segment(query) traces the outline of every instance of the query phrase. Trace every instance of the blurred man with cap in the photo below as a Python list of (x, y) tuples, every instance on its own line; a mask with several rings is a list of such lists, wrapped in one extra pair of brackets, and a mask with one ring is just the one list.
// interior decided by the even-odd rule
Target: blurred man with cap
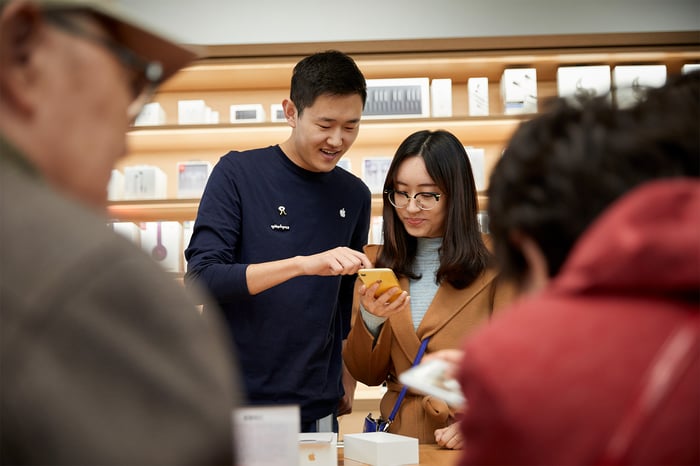
[(105, 1), (0, 0), (0, 463), (5, 464), (222, 464), (233, 463), (230, 412), (238, 403), (237, 368), (216, 313), (199, 313), (188, 295), (144, 253), (106, 228), (104, 212), (107, 184), (115, 161), (126, 154), (126, 130), (156, 87), (197, 55), (141, 25)]

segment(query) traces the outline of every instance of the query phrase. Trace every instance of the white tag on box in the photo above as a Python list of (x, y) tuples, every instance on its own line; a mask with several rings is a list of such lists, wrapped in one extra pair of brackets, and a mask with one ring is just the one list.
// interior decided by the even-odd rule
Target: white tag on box
[(469, 116), (489, 116), (489, 96), (488, 77), (474, 77), (468, 79), (468, 90), (469, 112)]
[(575, 102), (601, 96), (610, 95), (611, 83), (611, 73), (610, 66), (606, 65), (596, 65), (594, 66), (575, 66), (559, 67), (557, 71), (557, 82), (558, 96)]
[(320, 432), (316, 433), (299, 433), (299, 466), (337, 466), (337, 460), (338, 456), (337, 449), (337, 434), (332, 432)]
[(691, 72), (700, 70), (700, 64), (684, 64), (681, 68), (681, 74), (686, 74), (691, 73)]
[(270, 122), (286, 122), (286, 118), (284, 114), (284, 109), (282, 104), (276, 103), (270, 105)]
[(431, 82), (431, 95), (432, 117), (452, 117), (452, 80), (448, 78), (434, 79)]
[(141, 248), (163, 267), (166, 271), (176, 273), (181, 272), (182, 241), (182, 226), (179, 222), (173, 221), (167, 221), (163, 222), (145, 222), (141, 223)]
[(391, 466), (413, 464), (419, 464), (419, 446), (416, 438), (393, 434), (385, 432), (369, 432), (357, 434), (347, 434), (343, 435), (344, 447), (344, 457), (362, 463), (366, 463), (375, 466)]
[(468, 146), (465, 146), (472, 170), (472, 172), (477, 191), (483, 191), (485, 188), (485, 149)]
[(234, 427), (234, 444), (237, 455), (237, 464), (248, 466), (270, 466), (285, 465), (296, 466), (299, 462), (299, 446), (300, 412), (298, 405), (281, 405), (279, 406), (253, 406), (237, 408), (232, 412), (232, 420)]
[(651, 88), (657, 88), (663, 86), (666, 81), (667, 71), (665, 65), (622, 65), (613, 67), (613, 86), (615, 90), (615, 99), (616, 105), (620, 108), (628, 108), (638, 103), (644, 99), (647, 90)]
[(504, 105), (504, 114), (514, 114), (533, 113), (537, 112), (537, 76), (535, 68), (511, 68), (504, 70), (501, 80), (501, 93)]

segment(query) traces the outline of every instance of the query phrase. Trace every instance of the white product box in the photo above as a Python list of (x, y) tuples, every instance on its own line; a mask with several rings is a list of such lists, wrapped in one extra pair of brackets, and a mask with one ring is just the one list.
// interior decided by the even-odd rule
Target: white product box
[(504, 114), (514, 114), (533, 113), (537, 112), (537, 77), (535, 68), (512, 68), (510, 69), (505, 69), (501, 78), (501, 93), (504, 106)]
[(682, 74), (686, 74), (691, 72), (700, 70), (700, 64), (684, 64), (681, 68), (681, 72)]
[(363, 112), (363, 119), (410, 118), (426, 118), (430, 116), (430, 78), (391, 78), (367, 79), (367, 100)]
[(237, 464), (247, 466), (298, 465), (299, 457), (299, 439), (300, 413), (298, 405), (279, 405), (277, 406), (249, 406), (237, 408), (232, 412), (232, 420), (234, 427), (234, 444), (237, 454)]
[(472, 170), (473, 176), (477, 191), (481, 191), (485, 190), (486, 179), (485, 174), (485, 149), (468, 146), (465, 146)]
[(369, 244), (383, 244), (383, 218), (380, 214), (379, 216), (372, 216), (371, 219), (369, 237)]
[(626, 108), (634, 105), (644, 99), (646, 92), (649, 88), (657, 88), (665, 85), (667, 74), (667, 70), (665, 65), (620, 65), (613, 68), (612, 78), (613, 86), (615, 90), (615, 99), (616, 105), (620, 108)]
[(415, 438), (383, 432), (368, 432), (370, 433), (348, 434), (343, 435), (344, 445), (344, 457), (362, 463), (366, 463), (375, 466), (393, 466), (419, 463), (419, 449), (418, 440)]
[(141, 223), (141, 248), (163, 267), (166, 271), (177, 273), (182, 271), (181, 265), (182, 249), (182, 226), (179, 222), (173, 221), (167, 221), (165, 222), (147, 222)]
[(130, 241), (135, 245), (140, 246), (140, 234), (141, 230), (135, 223), (131, 222), (112, 222), (111, 227), (115, 233), (119, 234)]
[(489, 116), (489, 96), (488, 77), (474, 77), (468, 79), (468, 91), (469, 113), (470, 116)]
[(432, 117), (452, 117), (452, 80), (448, 78), (440, 79), (433, 79), (431, 83), (431, 95)]
[(167, 175), (158, 167), (150, 165), (136, 165), (124, 167), (124, 199), (132, 200), (135, 199), (162, 199), (166, 198), (167, 190)]
[(559, 67), (557, 71), (557, 88), (559, 97), (566, 98), (574, 102), (593, 97), (604, 96), (610, 96), (611, 84), (611, 70), (609, 65), (596, 65), (594, 66), (575, 66)]
[(141, 111), (134, 121), (134, 126), (160, 125), (164, 125), (166, 122), (166, 114), (159, 102), (151, 102), (144, 105)]
[(177, 163), (178, 182), (178, 198), (197, 198), (201, 197), (211, 172), (211, 163), (204, 161), (188, 161)]
[(247, 104), (243, 105), (230, 105), (230, 123), (238, 123), (265, 122), (265, 112), (261, 104)]
[(120, 200), (124, 198), (124, 175), (117, 169), (113, 169), (111, 173), (110, 179), (108, 183), (107, 190), (107, 197), (109, 201)]
[(181, 249), (182, 249), (182, 257), (183, 271), (186, 271), (187, 261), (184, 255), (185, 250), (189, 245), (193, 232), (195, 220), (186, 220), (188, 221), (183, 221), (182, 226), (183, 245)]
[(337, 444), (337, 434), (332, 432), (322, 432), (318, 433), (299, 433), (299, 466), (337, 466), (338, 461)]
[(284, 114), (284, 109), (282, 104), (271, 104), (270, 109), (270, 122), (287, 122)]
[(178, 100), (178, 124), (207, 124), (210, 119), (210, 115), (211, 111), (204, 100)]

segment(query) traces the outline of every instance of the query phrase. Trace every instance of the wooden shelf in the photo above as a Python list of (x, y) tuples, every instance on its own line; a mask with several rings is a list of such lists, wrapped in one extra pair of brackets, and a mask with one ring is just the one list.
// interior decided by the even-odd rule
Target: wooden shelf
[[(155, 152), (166, 151), (175, 147), (178, 151), (189, 150), (218, 149), (222, 156), (226, 151), (234, 149), (238, 150), (261, 147), (282, 142), (289, 136), (290, 128), (286, 123), (245, 123), (241, 124), (145, 126), (134, 128), (128, 133), (130, 152)], [(363, 120), (355, 146), (383, 144), (388, 140), (401, 140), (417, 128), (433, 130), (447, 128), (463, 141), (476, 140), (487, 143), (495, 143), (507, 140), (519, 123), (527, 119), (529, 115), (462, 118), (444, 118), (385, 120)]]
[[(182, 99), (202, 99), (227, 122), (230, 104), (260, 103), (266, 109), (286, 98), (293, 68), (300, 58), (318, 50), (337, 49), (350, 54), (368, 79), (413, 77), (450, 78), (453, 82), (453, 118), (364, 119), (357, 139), (345, 158), (350, 160), (352, 172), (361, 177), (364, 157), (391, 157), (401, 141), (414, 131), (443, 129), (453, 132), (464, 144), (484, 149), (486, 179), (499, 158), (503, 148), (518, 125), (533, 115), (503, 115), (499, 84), (503, 69), (511, 67), (535, 67), (537, 72), (539, 103), (557, 94), (556, 74), (558, 66), (599, 65), (666, 64), (668, 74), (676, 74), (685, 63), (700, 63), (700, 31), (672, 31), (655, 33), (584, 34), (385, 41), (359, 41), (340, 43), (259, 44), (206, 47), (207, 56), (181, 71), (160, 87), (156, 99), (165, 109), (167, 125), (154, 127), (133, 127), (128, 134), (129, 154), (119, 162), (118, 167), (140, 164), (158, 165), (170, 180), (177, 180), (176, 165), (183, 160), (206, 160), (213, 164), (230, 150), (244, 150), (282, 143), (292, 131), (285, 123), (258, 123), (202, 125), (177, 125), (177, 102)], [(177, 194), (177, 186), (171, 181), (167, 194), (171, 199), (115, 202), (108, 205), (111, 219), (137, 222), (171, 220), (182, 221), (195, 219), (199, 199), (172, 199)], [(490, 117), (470, 117), (468, 110), (467, 81), (469, 77), (487, 77), (489, 82)], [(372, 210), (374, 215), (381, 215), (381, 195), (374, 195)], [(482, 192), (479, 198), (480, 208), (485, 209), (488, 201)]]

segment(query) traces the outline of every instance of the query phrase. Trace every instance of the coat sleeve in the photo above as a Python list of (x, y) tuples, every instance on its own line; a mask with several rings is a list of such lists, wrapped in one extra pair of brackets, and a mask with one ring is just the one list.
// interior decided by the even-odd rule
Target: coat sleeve
[(347, 368), (355, 379), (369, 386), (381, 385), (386, 379), (389, 372), (391, 349), (393, 333), (390, 325), (383, 325), (376, 339), (367, 328), (362, 319), (359, 307), (358, 290), (361, 285), (359, 278), (356, 282), (353, 302), (351, 330), (347, 338), (343, 353), (344, 360)]

